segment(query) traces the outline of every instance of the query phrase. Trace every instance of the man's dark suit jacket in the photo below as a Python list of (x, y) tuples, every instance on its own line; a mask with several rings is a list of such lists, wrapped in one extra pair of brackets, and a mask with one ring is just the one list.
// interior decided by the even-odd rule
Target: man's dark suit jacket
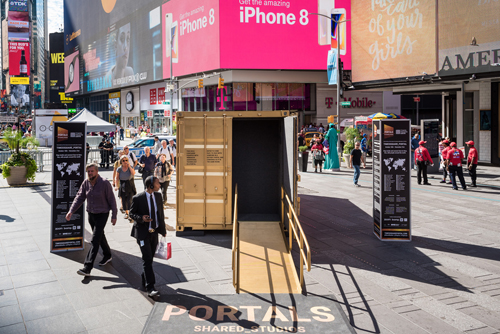
[[(141, 192), (133, 197), (132, 202), (131, 208), (128, 216), (134, 220), (133, 226), (131, 232), (131, 236), (139, 240), (145, 240), (150, 233), (149, 230), (149, 223), (143, 221), (143, 216), (145, 215), (150, 216), (148, 202), (146, 192)], [(162, 235), (166, 235), (165, 221), (164, 214), (162, 196), (159, 192), (154, 192), (154, 197), (156, 201), (157, 210), (158, 226), (154, 233), (158, 233)], [(155, 208), (151, 208), (153, 212)]]

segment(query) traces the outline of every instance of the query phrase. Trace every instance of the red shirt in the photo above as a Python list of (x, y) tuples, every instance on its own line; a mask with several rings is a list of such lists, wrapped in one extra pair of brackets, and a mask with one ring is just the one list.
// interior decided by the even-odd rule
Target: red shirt
[(321, 144), (316, 144), (312, 146), (313, 151), (315, 149), (322, 151), (323, 149), (323, 145)]
[(432, 163), (432, 159), (427, 149), (424, 147), (420, 145), (415, 151), (415, 155), (414, 157), (416, 161), (428, 161), (431, 163)]
[(452, 147), (447, 146), (449, 147), (445, 147), (442, 152), (441, 155), (442, 153), (442, 160), (446, 160), (447, 159), (447, 155), (451, 148)]
[(478, 153), (476, 148), (475, 147), (471, 147), (469, 150), (468, 157), (468, 162), (469, 164), (472, 160), (472, 164), (478, 164)]
[(460, 167), (464, 158), (463, 152), (461, 150), (454, 148), (450, 150), (449, 150), (447, 159), (449, 160), (449, 165), (452, 166), (456, 166)]

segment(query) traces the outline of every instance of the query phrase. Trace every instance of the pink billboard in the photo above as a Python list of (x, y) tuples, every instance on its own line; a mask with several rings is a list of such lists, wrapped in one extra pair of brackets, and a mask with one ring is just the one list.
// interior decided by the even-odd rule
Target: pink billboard
[[(341, 21), (351, 18), (351, 0), (301, 0), (279, 1), (249, 0), (231, 1), (221, 0), (220, 13), (220, 68), (315, 70), (326, 70), (328, 51), (340, 44), (340, 53), (345, 69), (351, 69), (351, 20), (345, 23), (335, 24), (329, 18)], [(311, 13), (322, 14), (326, 16), (308, 15)]]
[(69, 93), (78, 91), (80, 87), (79, 84), (80, 79), (79, 77), (80, 73), (79, 54), (79, 50), (65, 57), (64, 62), (64, 79), (65, 93)]
[[(163, 78), (170, 78), (170, 63), (172, 62), (174, 77), (193, 73), (219, 69), (220, 67), (219, 18), (219, 0), (205, 0), (189, 1), (173, 0), (162, 5), (163, 67)], [(220, 1), (226, 7), (226, 1)]]

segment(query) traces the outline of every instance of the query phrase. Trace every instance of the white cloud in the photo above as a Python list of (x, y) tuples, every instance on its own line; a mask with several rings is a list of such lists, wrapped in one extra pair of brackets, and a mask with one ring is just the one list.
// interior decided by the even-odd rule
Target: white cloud
[[(49, 34), (53, 32), (58, 32), (60, 28), (64, 23), (64, 19), (63, 0), (46, 0), (47, 2), (48, 29)], [(79, 1), (81, 0), (76, 0)]]

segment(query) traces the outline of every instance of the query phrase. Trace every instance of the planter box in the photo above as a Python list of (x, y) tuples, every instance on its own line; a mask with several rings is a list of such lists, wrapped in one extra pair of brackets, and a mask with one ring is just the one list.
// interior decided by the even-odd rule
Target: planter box
[(299, 162), (299, 172), (307, 172), (308, 160), (309, 152), (305, 151), (303, 152), (299, 152), (298, 156)]
[(27, 170), (25, 166), (11, 166), (10, 169), (10, 176), (6, 179), (9, 186), (18, 185), (23, 185), (27, 183), (27, 181), (26, 174)]

